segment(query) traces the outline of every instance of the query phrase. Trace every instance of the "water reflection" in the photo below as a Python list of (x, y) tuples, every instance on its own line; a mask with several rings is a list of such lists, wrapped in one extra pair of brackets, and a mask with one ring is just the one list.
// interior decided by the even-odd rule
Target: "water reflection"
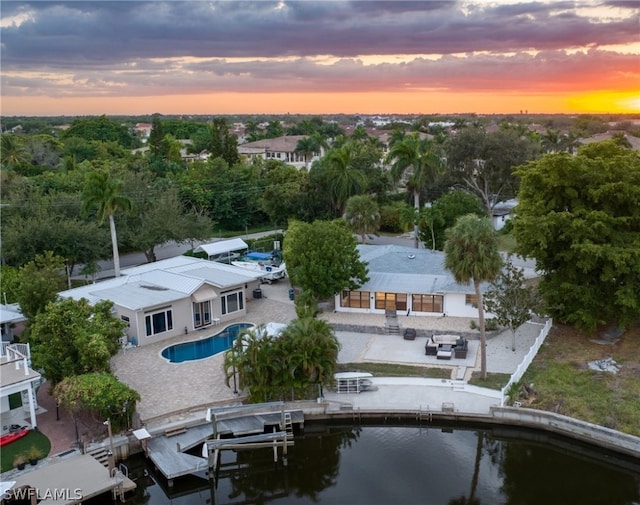
[(542, 435), (510, 430), (441, 429), (430, 427), (365, 426), (361, 427), (307, 425), (305, 436), (296, 436), (294, 446), (290, 447), (286, 466), (281, 459), (274, 464), (272, 450), (223, 451), (222, 464), (215, 483), (196, 477), (178, 479), (172, 488), (139, 457), (129, 462), (132, 473), (137, 476), (138, 490), (129, 503), (158, 505), (208, 503), (212, 505), (233, 504), (357, 504), (528, 505), (631, 505), (640, 503), (640, 462), (615, 458), (602, 452)]

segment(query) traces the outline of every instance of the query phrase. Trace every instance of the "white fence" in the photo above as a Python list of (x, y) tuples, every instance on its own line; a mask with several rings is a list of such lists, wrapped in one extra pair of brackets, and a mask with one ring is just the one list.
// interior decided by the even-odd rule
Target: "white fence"
[(536, 339), (525, 356), (508, 382), (501, 390), (501, 406), (504, 406), (509, 390), (513, 384), (518, 383), (535, 357), (539, 349), (544, 342), (552, 326), (552, 320), (551, 318), (547, 320)]

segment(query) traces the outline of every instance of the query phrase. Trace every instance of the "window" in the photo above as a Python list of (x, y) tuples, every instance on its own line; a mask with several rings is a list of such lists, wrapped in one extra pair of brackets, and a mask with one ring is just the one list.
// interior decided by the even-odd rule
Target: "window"
[(173, 329), (172, 311), (169, 307), (168, 309), (159, 311), (145, 316), (145, 321), (146, 335), (150, 336), (169, 331)]
[(211, 318), (210, 301), (209, 300), (199, 303), (193, 303), (194, 319), (194, 327), (199, 327), (211, 324)]
[(400, 310), (402, 311), (407, 309), (407, 293), (394, 293), (376, 292), (375, 297), (375, 309), (396, 310)]
[(126, 323), (126, 328), (129, 328), (130, 326), (130, 318), (127, 316), (122, 315), (121, 318), (122, 321)]
[(413, 311), (420, 312), (432, 312), (443, 313), (443, 295), (433, 295), (413, 294), (412, 297), (412, 307)]
[(370, 292), (366, 291), (348, 291), (346, 290), (342, 292), (341, 303), (342, 307), (359, 308), (370, 309)]
[(222, 315), (240, 311), (244, 309), (244, 305), (243, 291), (227, 294), (222, 294), (221, 299), (221, 309)]
[(477, 296), (474, 294), (466, 294), (465, 299), (465, 304), (468, 305), (472, 305), (473, 307), (477, 307)]

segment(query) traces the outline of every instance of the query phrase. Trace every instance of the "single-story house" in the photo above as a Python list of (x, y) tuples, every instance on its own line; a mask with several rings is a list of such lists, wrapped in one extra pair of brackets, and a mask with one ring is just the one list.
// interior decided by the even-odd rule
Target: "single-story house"
[[(434, 316), (477, 317), (476, 297), (473, 285), (465, 285), (457, 283), (450, 272), (445, 269), (444, 262), (445, 257), (444, 252), (410, 248), (396, 245), (357, 245), (361, 260), (367, 263), (369, 280), (356, 291), (345, 290), (335, 296), (335, 311), (342, 312), (384, 314), (388, 309), (416, 316)], [(482, 284), (481, 289), (486, 289), (488, 285)]]
[(255, 289), (260, 287), (259, 272), (254, 273), (234, 266), (186, 256), (180, 256), (123, 270), (120, 277), (60, 292), (60, 298), (87, 299), (91, 304), (108, 299), (114, 303), (113, 313), (127, 323), (126, 340), (123, 344), (144, 345), (215, 325), (246, 314), (246, 301), (252, 298)]

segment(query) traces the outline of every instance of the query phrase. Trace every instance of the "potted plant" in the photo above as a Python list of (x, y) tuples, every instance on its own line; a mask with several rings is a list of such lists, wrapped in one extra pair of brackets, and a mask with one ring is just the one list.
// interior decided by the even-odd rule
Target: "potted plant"
[(32, 445), (27, 452), (26, 455), (31, 465), (36, 465), (39, 459), (41, 459), (43, 455), (42, 451), (34, 445)]
[(26, 462), (25, 456), (22, 454), (18, 454), (14, 459), (13, 463), (14, 467), (18, 469), (18, 470), (22, 470), (25, 468)]

